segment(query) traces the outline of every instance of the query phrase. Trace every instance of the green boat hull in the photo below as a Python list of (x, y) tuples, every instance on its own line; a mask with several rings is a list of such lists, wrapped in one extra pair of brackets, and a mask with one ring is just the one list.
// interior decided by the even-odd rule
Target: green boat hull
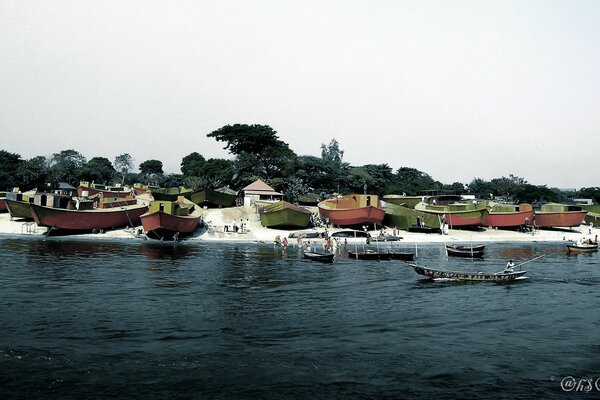
[(216, 190), (208, 189), (202, 189), (192, 193), (189, 198), (193, 202), (201, 206), (214, 207), (231, 207), (235, 206), (236, 194), (232, 194), (221, 192)]
[(417, 211), (415, 209), (388, 203), (384, 208), (385, 213), (384, 224), (389, 227), (395, 227), (399, 229), (407, 230), (416, 225), (417, 218), (424, 222), (427, 227), (439, 229), (441, 224), (441, 219), (436, 216)]
[(282, 201), (265, 207), (264, 209), (260, 211), (260, 219), (263, 226), (271, 228), (307, 228), (310, 224), (311, 212), (301, 207), (295, 206)]
[(7, 207), (12, 219), (16, 218), (30, 220), (34, 220), (30, 210), (29, 202), (14, 200), (6, 199)]

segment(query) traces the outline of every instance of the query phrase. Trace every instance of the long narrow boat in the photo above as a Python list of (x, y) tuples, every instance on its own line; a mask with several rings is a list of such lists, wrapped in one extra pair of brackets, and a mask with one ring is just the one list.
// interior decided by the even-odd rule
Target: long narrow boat
[(390, 253), (381, 252), (373, 249), (367, 249), (365, 250), (357, 250), (353, 251), (349, 250), (348, 253), (349, 258), (353, 259), (368, 260), (390, 260)]
[(409, 263), (408, 265), (418, 274), (430, 280), (437, 281), (452, 281), (475, 282), (485, 282), (506, 283), (518, 281), (526, 279), (525, 275), (527, 271), (501, 272), (496, 273), (478, 272), (472, 272), (452, 271), (440, 270), (417, 265), (418, 264)]
[(485, 226), (485, 220), (488, 214), (488, 210), (485, 204), (460, 203), (440, 204), (432, 204), (421, 202), (415, 206), (415, 210), (438, 217), (443, 222), (447, 223), (451, 228), (458, 227), (468, 227)]
[(309, 259), (313, 261), (317, 261), (327, 263), (332, 263), (334, 260), (334, 253), (323, 253), (304, 251), (302, 256), (306, 259)]
[(166, 240), (177, 239), (181, 237), (191, 235), (199, 226), (202, 215), (202, 209), (197, 205), (182, 196), (180, 196), (176, 202), (168, 201), (152, 201), (147, 213), (141, 215), (141, 221), (147, 237), (159, 240)]
[(89, 197), (97, 195), (100, 195), (108, 197), (116, 197), (123, 198), (128, 197), (132, 195), (132, 190), (121, 186), (110, 186), (86, 182), (87, 181), (81, 181), (77, 189), (77, 196), (82, 197)]
[(413, 261), (414, 259), (415, 253), (402, 251), (394, 250), (389, 250), (387, 254), (388, 254), (389, 258), (394, 260)]
[(231, 189), (223, 188), (215, 190), (208, 188), (203, 188), (193, 192), (189, 195), (189, 199), (200, 206), (214, 207), (218, 208), (225, 207), (234, 207), (236, 201), (237, 193)]
[(34, 204), (29, 205), (33, 218), (39, 226), (68, 231), (82, 231), (105, 230), (114, 229), (127, 226), (135, 226), (140, 224), (140, 216), (147, 211), (148, 207), (146, 204), (140, 203), (139, 204), (110, 208), (74, 209), (70, 209), (51, 207)]
[(375, 195), (359, 194), (354, 194), (338, 198), (328, 199), (323, 201), (318, 204), (319, 212), (322, 218), (328, 219), (331, 224), (338, 226), (346, 226), (367, 225), (374, 224), (381, 225), (385, 214), (380, 202), (379, 197)]
[(267, 205), (259, 209), (260, 218), (262, 225), (271, 228), (307, 228), (310, 224), (312, 213), (307, 209), (284, 201), (280, 201), (275, 203)]
[(567, 244), (568, 252), (573, 253), (589, 253), (598, 251), (598, 243), (594, 242), (590, 243), (583, 243), (571, 244)]
[(452, 256), (472, 258), (479, 258), (483, 257), (485, 245), (472, 246), (462, 245), (447, 245), (445, 246), (448, 256)]
[(507, 204), (503, 204), (492, 202), (488, 203), (489, 212), (484, 221), (484, 225), (490, 227), (507, 228), (512, 227), (525, 226), (533, 223), (533, 219), (534, 213), (532, 205), (527, 203), (523, 203), (518, 205)]
[(534, 225), (541, 228), (564, 227), (570, 228), (579, 226), (584, 222), (587, 212), (579, 205), (572, 205), (556, 203), (547, 203), (542, 205), (539, 211), (535, 211), (534, 216)]

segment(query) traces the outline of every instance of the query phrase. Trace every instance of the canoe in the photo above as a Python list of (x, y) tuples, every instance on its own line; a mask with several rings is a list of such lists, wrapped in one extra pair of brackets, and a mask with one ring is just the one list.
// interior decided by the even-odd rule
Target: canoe
[(478, 258), (483, 257), (485, 245), (472, 246), (462, 245), (445, 245), (448, 256), (452, 256)]
[(390, 259), (396, 260), (413, 261), (414, 259), (415, 254), (411, 252), (406, 252), (394, 250), (389, 250), (388, 253), (387, 253)]
[(198, 227), (202, 216), (202, 209), (197, 205), (180, 195), (177, 202), (167, 201), (151, 201), (148, 212), (143, 214), (140, 218), (147, 237), (159, 240), (167, 240), (176, 239), (193, 234)]
[(310, 225), (312, 213), (307, 209), (284, 201), (280, 201), (276, 203), (267, 205), (259, 209), (260, 218), (262, 225), (271, 228), (305, 228)]
[(374, 195), (360, 194), (354, 194), (338, 198), (328, 199), (318, 203), (319, 212), (322, 219), (328, 219), (331, 224), (339, 226), (372, 225), (372, 224), (381, 225), (385, 215), (384, 210), (380, 208), (381, 204), (378, 196)]
[(593, 252), (598, 251), (598, 243), (584, 243), (582, 244), (568, 244), (567, 247), (569, 252), (572, 253), (589, 253)]
[(418, 274), (430, 280), (439, 281), (452, 281), (475, 282), (484, 282), (507, 283), (528, 279), (524, 275), (527, 271), (500, 272), (496, 273), (480, 272), (473, 272), (451, 271), (439, 270), (418, 265), (413, 263), (407, 264)]
[(380, 252), (372, 249), (368, 249), (366, 250), (348, 251), (348, 255), (350, 259), (371, 260), (390, 260), (390, 256), (389, 253)]
[(82, 231), (105, 230), (114, 229), (127, 226), (135, 226), (140, 224), (140, 216), (148, 210), (147, 204), (137, 204), (128, 206), (112, 208), (96, 208), (87, 210), (69, 209), (51, 207), (34, 204), (30, 204), (29, 206), (34, 219), (39, 226), (47, 227), (53, 229), (61, 229), (67, 231)]
[(333, 262), (334, 258), (334, 254), (332, 253), (319, 253), (315, 252), (305, 251), (304, 250), (303, 255), (305, 259), (309, 259), (315, 261), (330, 263)]

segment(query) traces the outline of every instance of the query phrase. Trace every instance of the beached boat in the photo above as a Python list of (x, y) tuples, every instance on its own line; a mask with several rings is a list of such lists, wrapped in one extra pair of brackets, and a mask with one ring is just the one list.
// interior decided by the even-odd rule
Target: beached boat
[(341, 243), (339, 244), (356, 242), (361, 243), (369, 243), (371, 236), (368, 232), (364, 231), (354, 230), (346, 229), (348, 230), (342, 230), (331, 233), (330, 236), (334, 239)]
[(415, 210), (420, 212), (438, 217), (442, 223), (448, 224), (450, 228), (465, 227), (471, 227), (484, 226), (486, 218), (488, 214), (488, 210), (485, 204), (481, 203), (476, 203), (454, 202), (446, 204), (430, 203), (421, 202), (415, 206)]
[(466, 257), (475, 258), (479, 258), (483, 257), (485, 245), (470, 246), (466, 245), (446, 245), (445, 247), (448, 256)]
[(154, 200), (165, 201), (177, 201), (179, 196), (183, 196), (190, 200), (192, 192), (193, 191), (184, 187), (170, 187), (168, 188), (149, 188), (149, 191), (152, 196)]
[(396, 227), (397, 229), (410, 230), (416, 228), (422, 228), (426, 227), (433, 231), (440, 233), (441, 217), (437, 215), (423, 213), (418, 211), (413, 208), (403, 206), (390, 203), (386, 201), (381, 203), (384, 211), (384, 224), (389, 227)]
[(598, 251), (598, 243), (596, 242), (585, 242), (583, 243), (567, 244), (568, 252), (573, 253), (589, 253), (593, 252)]
[(587, 212), (579, 205), (572, 205), (556, 203), (546, 203), (541, 206), (540, 209), (534, 212), (534, 226), (541, 228), (551, 228), (555, 227), (564, 228), (578, 227), (584, 222)]
[(375, 195), (359, 194), (355, 194), (336, 198), (325, 200), (318, 204), (319, 211), (321, 218), (327, 219), (332, 224), (338, 226), (345, 226), (368, 225), (374, 224), (381, 225), (385, 214), (381, 206), (379, 198)]
[(308, 251), (304, 251), (302, 256), (306, 259), (309, 259), (313, 261), (316, 261), (328, 263), (332, 263), (334, 260), (334, 253), (321, 253)]
[(229, 207), (233, 207), (236, 203), (237, 193), (229, 188), (222, 188), (215, 190), (207, 188), (203, 188), (192, 192), (189, 196), (189, 199), (194, 203), (202, 207), (214, 208)]
[(474, 272), (452, 271), (440, 270), (417, 265), (418, 264), (409, 263), (408, 265), (418, 274), (430, 280), (439, 281), (452, 281), (475, 282), (484, 282), (507, 283), (518, 281), (526, 279), (525, 275), (527, 271), (499, 272), (495, 273), (481, 272)]
[(202, 209), (197, 205), (180, 195), (176, 202), (168, 201), (159, 201), (155, 200), (150, 203), (149, 210), (140, 217), (144, 229), (148, 238), (160, 240), (167, 240), (176, 239), (190, 235), (198, 228), (202, 215)]
[[(107, 208), (98, 208), (94, 207), (94, 201), (85, 201), (75, 198), (68, 202), (66, 208), (62, 208), (46, 206), (33, 203), (29, 205), (33, 218), (39, 226), (47, 227), (51, 229), (60, 229), (66, 231), (82, 231), (105, 230), (114, 229), (128, 226), (132, 227), (140, 224), (140, 217), (149, 207), (143, 203), (138, 203), (131, 205)], [(61, 197), (60, 202), (64, 201)]]
[(123, 198), (132, 196), (134, 193), (132, 189), (130, 188), (123, 187), (119, 185), (115, 186), (111, 186), (81, 181), (77, 189), (77, 197), (91, 197), (96, 195), (100, 195), (108, 197), (116, 197)]
[(283, 201), (279, 201), (279, 202), (267, 205), (258, 209), (262, 225), (271, 228), (307, 228), (310, 224), (312, 214), (308, 209)]
[(532, 204), (524, 203), (517, 205), (507, 204), (503, 204), (492, 202), (488, 202), (487, 204), (489, 211), (484, 221), (484, 225), (490, 227), (507, 228), (512, 227), (527, 226), (533, 223), (533, 219), (534, 213)]
[(0, 213), (4, 213), (8, 212), (8, 209), (6, 203), (6, 192), (0, 192)]
[(390, 194), (388, 195), (384, 195), (383, 198), (384, 201), (391, 204), (408, 208), (413, 208), (420, 202), (429, 200), (432, 196), (411, 196)]
[(26, 192), (8, 192), (6, 198), (6, 203), (8, 211), (10, 214), (12, 219), (33, 220), (30, 209), (29, 204), (33, 202), (36, 191), (30, 191)]

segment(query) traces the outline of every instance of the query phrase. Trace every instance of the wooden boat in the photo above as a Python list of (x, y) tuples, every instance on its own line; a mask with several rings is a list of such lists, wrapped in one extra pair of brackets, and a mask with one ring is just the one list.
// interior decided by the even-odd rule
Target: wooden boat
[(334, 259), (334, 253), (321, 253), (308, 251), (304, 251), (302, 256), (306, 259), (309, 259), (315, 261), (323, 262), (328, 263), (332, 263)]
[(6, 203), (6, 192), (0, 192), (0, 213), (4, 213), (8, 212), (8, 209)]
[(485, 204), (481, 203), (474, 204), (472, 203), (456, 202), (445, 204), (437, 204), (421, 202), (415, 206), (415, 210), (427, 214), (436, 216), (443, 222), (447, 223), (450, 228), (463, 227), (469, 227), (484, 226), (488, 214), (488, 210)]
[(527, 271), (500, 272), (495, 273), (479, 272), (473, 272), (451, 271), (439, 270), (418, 265), (413, 263), (407, 264), (418, 274), (430, 280), (439, 281), (452, 281), (475, 282), (484, 282), (507, 283), (528, 279), (523, 275), (525, 275)]
[(312, 214), (308, 209), (283, 201), (279, 201), (279, 202), (267, 205), (258, 209), (262, 225), (271, 228), (307, 228), (310, 224)]
[(361, 243), (370, 242), (371, 235), (368, 232), (356, 230), (342, 230), (334, 232), (329, 235), (334, 239), (343, 242), (359, 242)]
[(73, 202), (69, 202), (67, 208), (50, 207), (33, 203), (29, 205), (33, 218), (38, 225), (52, 229), (59, 229), (67, 231), (82, 231), (105, 230), (114, 229), (127, 226), (133, 227), (140, 223), (140, 216), (148, 210), (148, 206), (143, 203), (138, 203), (131, 205), (109, 208), (93, 208), (93, 201), (89, 202), (85, 202), (80, 200), (74, 200)]
[(564, 227), (570, 228), (580, 226), (585, 219), (587, 212), (579, 205), (572, 205), (556, 203), (546, 203), (541, 206), (540, 210), (534, 212), (534, 225), (541, 228)]
[(475, 258), (479, 258), (483, 257), (485, 245), (472, 246), (462, 245), (445, 245), (448, 256), (468, 257)]
[(81, 181), (77, 189), (77, 197), (91, 197), (96, 195), (100, 195), (108, 197), (117, 197), (121, 198), (130, 197), (133, 193), (131, 189), (120, 186), (110, 186), (86, 182), (87, 181)]
[(408, 229), (409, 232), (418, 233), (427, 233), (425, 234), (434, 233), (441, 233), (441, 228), (436, 228), (425, 225), (417, 226), (418, 225), (414, 225), (409, 228)]
[[(384, 224), (389, 227), (394, 227), (405, 230), (414, 231), (413, 229), (417, 227), (422, 229), (426, 227), (435, 232), (440, 234), (441, 217), (437, 215), (428, 214), (418, 211), (413, 208), (386, 202), (382, 202), (382, 206), (385, 214), (384, 217)], [(417, 221), (419, 222), (419, 226), (416, 225)]]
[(28, 192), (8, 192), (6, 196), (6, 203), (8, 211), (11, 215), (11, 219), (16, 219), (33, 220), (30, 209), (29, 204), (33, 202), (36, 191), (30, 191)]
[(427, 200), (431, 198), (431, 196), (411, 196), (390, 194), (383, 196), (383, 200), (388, 203), (395, 205), (413, 209), (419, 203)]
[(384, 217), (384, 211), (381, 207), (379, 197), (375, 195), (359, 194), (355, 194), (327, 200), (318, 203), (319, 212), (321, 217), (328, 219), (331, 224), (338, 226), (370, 225), (373, 224), (381, 225)]
[(375, 242), (386, 242), (399, 241), (403, 239), (403, 237), (386, 234), (388, 235), (384, 235), (372, 236), (370, 240), (370, 241)]
[(293, 232), (288, 235), (288, 238), (292, 238), (296, 239), (300, 236), (303, 239), (319, 238), (322, 237), (321, 233), (320, 233), (316, 231), (304, 231), (302, 232)]
[(168, 188), (150, 188), (149, 191), (152, 196), (154, 200), (167, 201), (177, 201), (179, 196), (183, 196), (190, 199), (192, 192), (191, 190), (184, 187), (170, 187)]
[(488, 202), (488, 206), (489, 212), (485, 218), (484, 225), (490, 227), (506, 228), (511, 227), (526, 226), (532, 224), (534, 215), (533, 206), (527, 203), (523, 203), (518, 205), (503, 204), (492, 202)]
[(160, 240), (166, 240), (177, 239), (181, 237), (190, 235), (198, 228), (202, 215), (202, 209), (197, 205), (180, 195), (176, 202), (168, 201), (159, 201), (155, 200), (150, 203), (149, 210), (140, 217), (144, 229), (148, 238)]
[(227, 188), (223, 188), (215, 190), (208, 188), (203, 188), (193, 192), (189, 195), (189, 199), (194, 203), (202, 207), (207, 206), (205, 207), (212, 208), (231, 207), (235, 206), (237, 195), (235, 191)]
[(390, 253), (381, 252), (373, 249), (367, 249), (363, 250), (348, 251), (348, 255), (350, 259), (371, 260), (390, 260)]
[(588, 253), (598, 251), (598, 243), (596, 242), (583, 242), (585, 243), (567, 244), (568, 252), (573, 253)]

